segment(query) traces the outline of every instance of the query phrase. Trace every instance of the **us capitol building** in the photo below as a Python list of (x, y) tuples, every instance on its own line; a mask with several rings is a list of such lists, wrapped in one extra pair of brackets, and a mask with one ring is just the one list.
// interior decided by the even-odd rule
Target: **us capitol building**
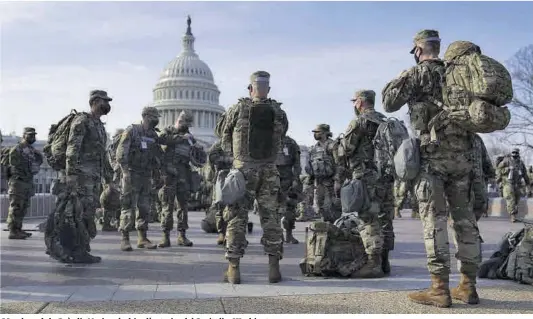
[(156, 107), (161, 113), (159, 129), (174, 125), (181, 111), (184, 110), (194, 116), (194, 121), (190, 130), (197, 140), (207, 148), (217, 140), (214, 131), (217, 122), (220, 116), (225, 110), (219, 103), (220, 92), (214, 81), (213, 75), (208, 65), (200, 59), (194, 48), (195, 38), (192, 33), (191, 26), (191, 18), (188, 16), (186, 33), (182, 36), (182, 52), (172, 60), (168, 64), (162, 72), (158, 81), (153, 90), (153, 102), (149, 105)]

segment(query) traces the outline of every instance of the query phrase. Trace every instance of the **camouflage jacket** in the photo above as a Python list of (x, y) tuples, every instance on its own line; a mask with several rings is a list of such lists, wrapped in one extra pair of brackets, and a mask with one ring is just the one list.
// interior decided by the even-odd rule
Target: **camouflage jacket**
[(504, 159), (497, 165), (498, 176), (501, 182), (510, 183), (514, 185), (520, 185), (523, 179), (526, 185), (530, 185), (530, 181), (527, 172), (526, 168), (523, 162), (520, 158), (516, 159), (509, 155), (504, 157)]
[[(249, 98), (241, 98), (238, 103), (230, 107), (220, 118), (214, 131), (221, 140), (223, 150), (234, 158), (237, 167), (243, 164), (274, 164), (276, 160), (278, 151), (281, 146), (281, 141), (283, 134), (288, 126), (288, 122), (286, 114), (281, 108), (281, 103), (269, 98), (261, 100), (253, 100)], [(268, 158), (260, 160), (253, 159), (250, 155), (250, 147), (248, 139), (254, 125), (250, 125), (249, 116), (255, 105), (270, 105), (273, 111), (273, 136), (270, 137), (272, 142), (272, 150)]]
[(278, 151), (278, 156), (276, 162), (277, 167), (280, 174), (280, 179), (291, 180), (295, 178), (299, 178), (302, 170), (300, 160), (300, 148), (296, 141), (287, 135), (282, 138), (282, 147)]
[(384, 115), (372, 109), (365, 109), (360, 116), (358, 116), (351, 121), (344, 134), (342, 145), (344, 152), (343, 156), (338, 156), (338, 166), (336, 180), (342, 181), (343, 179), (348, 177), (347, 173), (354, 170), (362, 172), (369, 169), (376, 170), (377, 168), (374, 162), (374, 149), (373, 140), (378, 128), (379, 124), (387, 118)]
[(19, 142), (16, 146), (12, 147), (9, 152), (9, 171), (10, 179), (13, 179), (26, 182), (33, 182), (33, 177), (38, 173), (43, 162), (43, 156), (33, 146), (23, 142)]
[(103, 178), (109, 183), (112, 178), (112, 170), (106, 150), (107, 142), (107, 135), (103, 123), (98, 119), (87, 113), (81, 113), (73, 119), (67, 143), (66, 156), (66, 175), (76, 175), (80, 174), (88, 176)]
[(161, 170), (161, 175), (171, 175), (175, 176), (177, 174), (176, 165), (189, 165), (191, 145), (196, 143), (196, 141), (189, 131), (183, 132), (172, 126), (169, 126), (163, 130), (159, 136), (159, 142), (165, 145), (162, 159)]
[(449, 122), (444, 113), (433, 101), (442, 102), (442, 82), (444, 78), (445, 70), (444, 62), (438, 59), (423, 61), (403, 72), (396, 78), (389, 82), (382, 91), (382, 104), (386, 112), (397, 112), (406, 102), (409, 108), (409, 114), (412, 128), (416, 131), (416, 135), (420, 137), (423, 166), (429, 161), (436, 165), (430, 165), (443, 174), (453, 174), (458, 176), (470, 173), (472, 169), (471, 156), (472, 145), (471, 134), (454, 124)]
[(160, 167), (161, 155), (162, 151), (160, 146), (157, 142), (158, 138), (156, 131), (153, 129), (146, 129), (140, 124), (134, 124), (126, 128), (122, 135), (117, 147), (116, 160), (120, 165), (123, 170), (128, 170), (146, 176), (151, 176), (154, 169)]

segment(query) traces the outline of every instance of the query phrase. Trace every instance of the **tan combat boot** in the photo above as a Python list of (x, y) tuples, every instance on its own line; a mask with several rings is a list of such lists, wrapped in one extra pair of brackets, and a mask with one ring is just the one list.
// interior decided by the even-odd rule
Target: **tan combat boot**
[(460, 300), (468, 304), (478, 304), (480, 300), (475, 287), (476, 281), (476, 275), (468, 276), (462, 273), (459, 285), (455, 288), (451, 288), (451, 297), (456, 300)]
[(452, 303), (451, 298), (449, 287), (449, 280), (448, 276), (441, 276), (431, 275), (432, 283), (428, 290), (409, 293), (408, 298), (413, 302), (426, 305), (432, 305), (437, 307), (444, 308), (450, 307)]
[(397, 218), (402, 218), (402, 216), (399, 208), (395, 208), (394, 211), (394, 217)]
[(157, 245), (151, 243), (151, 242), (147, 237), (147, 231), (145, 230), (138, 230), (138, 237), (137, 244), (137, 248), (154, 249), (158, 248), (157, 247)]
[(277, 283), (281, 281), (282, 277), (280, 272), (279, 261), (279, 257), (273, 255), (269, 255), (269, 282), (272, 283)]
[(125, 231), (122, 232), (121, 246), (121, 250), (124, 251), (131, 251), (133, 250), (131, 245), (130, 242), (129, 232)]
[(164, 231), (163, 233), (163, 237), (159, 244), (158, 245), (159, 248), (166, 248), (171, 246), (170, 237), (170, 231)]
[(227, 270), (224, 273), (224, 282), (227, 282), (233, 284), (240, 284), (241, 281), (240, 276), (240, 265), (239, 267), (240, 259), (238, 258), (229, 258), (228, 260), (229, 262)]
[(186, 236), (186, 231), (179, 231), (177, 240), (177, 244), (180, 246), (184, 246), (188, 247), (193, 246), (193, 242), (190, 241)]
[(381, 253), (379, 254), (373, 254), (368, 256), (368, 260), (364, 266), (360, 269), (351, 275), (352, 278), (380, 278), (385, 276), (383, 271), (382, 258)]
[(293, 237), (292, 233), (292, 229), (287, 229), (289, 230), (286, 230), (285, 242), (287, 243), (294, 244), (298, 244), (299, 242), (298, 240)]
[(216, 245), (223, 245), (225, 240), (225, 234), (222, 232), (221, 231), (218, 235), (216, 243), (218, 244)]

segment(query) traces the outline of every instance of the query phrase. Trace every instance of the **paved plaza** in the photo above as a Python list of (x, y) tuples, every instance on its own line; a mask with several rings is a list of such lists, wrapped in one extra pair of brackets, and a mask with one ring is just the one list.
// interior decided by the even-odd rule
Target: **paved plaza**
[[(222, 274), (227, 264), (221, 247), (215, 245), (216, 235), (204, 233), (199, 226), (204, 213), (195, 212), (190, 214), (188, 237), (194, 242), (194, 247), (180, 247), (175, 245), (175, 232), (172, 247), (167, 249), (145, 250), (136, 249), (132, 252), (122, 252), (119, 248), (119, 233), (99, 233), (91, 245), (92, 253), (103, 258), (102, 263), (91, 265), (63, 265), (48, 257), (44, 252), (43, 232), (34, 231), (32, 237), (24, 241), (8, 240), (6, 231), (1, 232), (1, 287), (2, 313), (230, 313), (533, 313), (533, 287), (502, 280), (479, 280), (481, 305), (467, 306), (459, 302), (449, 309), (440, 309), (409, 303), (406, 296), (409, 290), (426, 288), (429, 283), (420, 221), (407, 218), (395, 219), (396, 247), (392, 254), (392, 275), (381, 279), (332, 279), (302, 276), (298, 264), (304, 254), (304, 244), (284, 245), (285, 253), (281, 265), (284, 282), (270, 285), (267, 280), (267, 260), (260, 244), (261, 231), (257, 216), (250, 213), (250, 220), (254, 222), (254, 231), (248, 238), (250, 244), (241, 263), (242, 285), (222, 284)], [(507, 219), (490, 218), (480, 220), (479, 225), (483, 239), (484, 259), (490, 255), (505, 232), (520, 229), (524, 224), (511, 224)], [(155, 243), (160, 239), (159, 225), (150, 224), (149, 238)], [(306, 223), (297, 223), (296, 238), (303, 242)], [(451, 285), (457, 284), (458, 278), (455, 260), (452, 260), (453, 270)], [(40, 220), (29, 220), (24, 228), (36, 228)], [(132, 241), (136, 242), (136, 235), (132, 235)]]

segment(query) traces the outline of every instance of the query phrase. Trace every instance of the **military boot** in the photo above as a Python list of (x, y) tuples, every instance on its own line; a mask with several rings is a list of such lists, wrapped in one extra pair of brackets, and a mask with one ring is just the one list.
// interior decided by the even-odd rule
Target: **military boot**
[(217, 245), (223, 245), (225, 241), (225, 234), (222, 232), (221, 231), (218, 235), (217, 240)]
[(171, 246), (170, 237), (170, 231), (163, 231), (163, 237), (159, 244), (158, 245), (159, 248), (166, 248)]
[(459, 285), (455, 288), (451, 288), (451, 297), (456, 300), (460, 300), (468, 304), (478, 304), (480, 300), (475, 287), (476, 281), (476, 275), (468, 276), (462, 273)]
[(8, 239), (23, 240), (24, 240), (29, 237), (26, 234), (20, 230), (12, 228), (9, 233)]
[(72, 263), (88, 264), (99, 263), (101, 262), (101, 257), (97, 256), (94, 256), (87, 252), (81, 252), (83, 253), (75, 254), (73, 257)]
[(384, 274), (390, 274), (391, 270), (391, 267), (389, 259), (389, 251), (384, 249), (382, 252), (382, 269)]
[(351, 278), (379, 278), (384, 277), (384, 273), (382, 267), (382, 258), (381, 254), (373, 254), (368, 256), (368, 259), (364, 266), (353, 274), (352, 274)]
[(121, 250), (124, 251), (131, 251), (133, 250), (131, 245), (130, 243), (130, 239), (129, 232), (125, 231), (122, 232), (121, 246)]
[(154, 249), (158, 248), (157, 247), (157, 245), (151, 243), (151, 242), (147, 237), (147, 231), (145, 230), (138, 230), (138, 237), (137, 244), (137, 248)]
[(400, 209), (399, 208), (395, 208), (394, 211), (394, 217), (397, 218), (402, 218), (402, 216), (400, 212)]
[(285, 242), (287, 243), (294, 244), (298, 244), (299, 242), (298, 240), (293, 237), (292, 233), (292, 229), (287, 229), (286, 231)]
[(431, 305), (442, 308), (446, 308), (451, 306), (452, 302), (449, 287), (449, 280), (448, 276), (441, 276), (431, 275), (432, 283), (428, 290), (409, 293), (408, 298), (413, 302), (426, 305)]
[(179, 231), (177, 240), (177, 244), (180, 246), (184, 246), (188, 247), (193, 246), (193, 242), (190, 241), (186, 236), (186, 231), (182, 230), (184, 231)]
[(278, 256), (270, 255), (269, 256), (269, 282), (272, 283), (277, 283), (281, 281), (282, 280), (282, 276), (280, 272), (279, 260), (280, 260)]
[(227, 270), (224, 273), (224, 282), (227, 282), (233, 284), (240, 284), (241, 281), (240, 276), (240, 259), (238, 258), (229, 258), (228, 260), (229, 262)]

